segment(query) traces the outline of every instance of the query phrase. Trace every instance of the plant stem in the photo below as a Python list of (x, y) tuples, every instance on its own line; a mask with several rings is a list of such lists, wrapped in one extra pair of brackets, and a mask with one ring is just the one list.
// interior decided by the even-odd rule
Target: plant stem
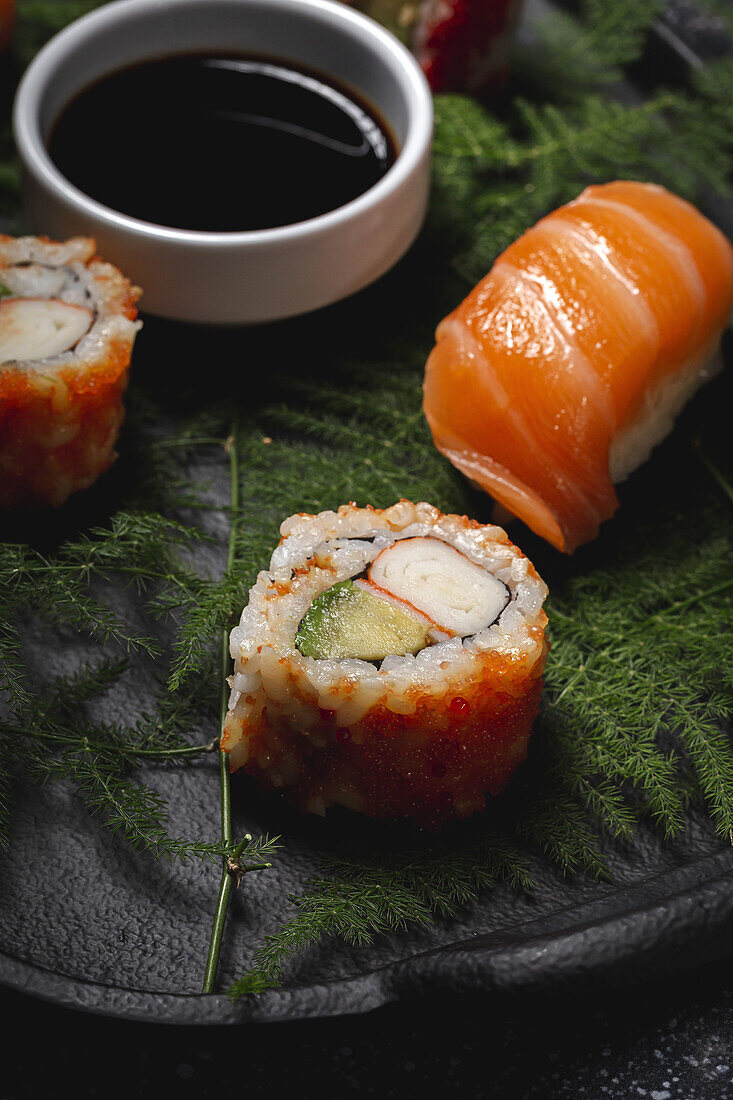
[(227, 444), (222, 438), (206, 436), (199, 437), (190, 437), (164, 439), (153, 442), (153, 446), (164, 449), (173, 448), (183, 448), (191, 446), (210, 445), (222, 446)]
[(705, 453), (699, 443), (695, 443), (695, 447), (698, 457), (715, 481), (730, 503), (733, 504), (733, 488), (717, 466)]
[[(203, 994), (213, 993), (217, 973), (223, 935), (229, 902), (236, 880), (225, 856), (223, 863), (218, 899), (212, 927), (208, 956), (202, 989)], [(234, 564), (236, 537), (236, 518), (239, 502), (238, 467), (236, 424), (233, 424), (231, 434), (225, 445), (230, 458), (230, 509), (232, 517), (227, 560), (227, 574), (231, 572)], [(222, 846), (225, 850), (230, 849), (232, 844), (231, 801), (228, 755), (220, 746), (219, 755), (221, 821), (221, 834)], [(223, 729), (228, 703), (227, 678), (230, 666), (229, 645), (229, 632), (226, 626), (222, 631), (221, 644), (221, 669), (222, 683), (220, 709), (220, 735)], [(246, 837), (238, 847), (240, 852), (247, 841)], [(232, 854), (235, 858), (239, 853), (236, 848)]]
[(0, 723), (0, 732), (13, 737), (21, 736), (36, 741), (40, 740), (53, 745), (76, 745), (82, 740), (91, 748), (103, 753), (121, 755), (131, 759), (150, 757), (158, 760), (193, 757), (210, 753), (217, 742), (202, 745), (190, 745), (167, 748), (139, 748), (135, 746), (124, 746), (116, 745), (112, 742), (100, 741), (88, 736), (70, 733), (66, 734), (37, 728), (28, 729), (6, 723)]

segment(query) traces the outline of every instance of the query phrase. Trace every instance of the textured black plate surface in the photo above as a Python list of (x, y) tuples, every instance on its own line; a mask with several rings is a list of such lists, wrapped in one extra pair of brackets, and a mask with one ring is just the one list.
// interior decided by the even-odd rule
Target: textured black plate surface
[[(531, 869), (537, 888), (528, 896), (499, 885), (452, 919), (385, 938), (360, 951), (336, 940), (321, 943), (295, 958), (282, 988), (233, 1004), (223, 995), (199, 996), (219, 875), (214, 864), (153, 862), (147, 854), (132, 852), (90, 818), (79, 799), (61, 783), (19, 792), (12, 819), (13, 846), (0, 860), (0, 981), (61, 1004), (132, 1019), (193, 1024), (278, 1020), (362, 1012), (393, 1000), (443, 991), (527, 991), (539, 988), (572, 988), (631, 982), (686, 969), (729, 951), (733, 926), (733, 849), (714, 836), (708, 819), (691, 816), (683, 836), (667, 843), (652, 829), (639, 831), (630, 845), (609, 845), (606, 854), (612, 882), (566, 877), (537, 857)], [(323, 819), (299, 817), (276, 800), (260, 798), (246, 779), (233, 783), (234, 836), (265, 831), (283, 836), (284, 847), (271, 870), (248, 876), (234, 896), (224, 941), (218, 987), (222, 991), (250, 965), (254, 948), (287, 916), (289, 894), (301, 892), (305, 881), (321, 869), (323, 855), (430, 845), (431, 837), (414, 838), (336, 810)], [(215, 839), (219, 829), (218, 767), (207, 755), (191, 768), (152, 768), (138, 777), (165, 796), (171, 808), (170, 835)], [(151, 661), (140, 659), (103, 699), (96, 714), (104, 722), (125, 722), (151, 708), (158, 688)], [(50, 664), (55, 675), (71, 671), (97, 650), (71, 631), (50, 649), (41, 622), (28, 625), (27, 652), (40, 689)], [(692, 491), (673, 465), (674, 442), (660, 450), (630, 488), (618, 524), (634, 526), (634, 496), (643, 502), (666, 476), (683, 497)], [(729, 408), (733, 380), (729, 371), (699, 396), (694, 405), (716, 436), (722, 428), (711, 414)], [(552, 585), (552, 571), (572, 565), (522, 534), (521, 541)], [(454, 827), (452, 844), (473, 843), (492, 822), (489, 815)], [(115, 604), (126, 620), (139, 621), (140, 607), (131, 593), (114, 590)], [(149, 322), (137, 366), (154, 368), (155, 331)], [(200, 567), (211, 572), (221, 568), (222, 544), (202, 552)], [(507, 798), (533, 774), (533, 751), (508, 793)], [(204, 744), (214, 733), (208, 720), (204, 728), (191, 730), (191, 739)], [(214, 511), (207, 522), (226, 530), (224, 516)], [(227, 489), (220, 476), (211, 491), (225, 499)], [(604, 552), (602, 538), (590, 554)], [(178, 334), (189, 344), (194, 334)]]
[[(362, 953), (332, 942), (305, 955), (283, 988), (232, 1004), (224, 995), (198, 996), (218, 876), (215, 868), (196, 863), (171, 867), (131, 853), (91, 823), (78, 802), (59, 787), (29, 794), (14, 817), (16, 842), (2, 869), (4, 886), (0, 915), (0, 979), (10, 986), (68, 1006), (132, 1019), (193, 1024), (275, 1020), (361, 1012), (396, 999), (429, 991), (524, 990), (552, 986), (565, 988), (633, 981), (690, 967), (729, 950), (733, 921), (733, 852), (711, 837), (706, 826), (692, 824), (683, 841), (666, 846), (650, 835), (612, 859), (614, 885), (564, 880), (546, 868), (537, 867), (538, 888), (531, 898), (500, 888), (490, 892), (472, 909), (429, 930), (384, 938)], [(246, 967), (253, 946), (274, 924), (287, 896), (315, 864), (319, 843), (338, 821), (280, 824), (287, 829), (287, 854), (270, 873), (250, 877), (235, 899), (222, 961), (221, 988)], [(214, 765), (147, 777), (176, 800), (175, 824), (216, 835), (217, 777)], [(262, 826), (261, 816), (246, 822)]]
[[(730, 951), (733, 928), (733, 850), (716, 839), (707, 820), (692, 818), (684, 837), (667, 844), (651, 831), (637, 835), (632, 846), (608, 848), (612, 884), (565, 878), (545, 863), (532, 867), (538, 889), (528, 897), (499, 886), (455, 918), (398, 936), (384, 937), (365, 951), (328, 941), (297, 958), (282, 989), (232, 1004), (225, 995), (199, 995), (220, 872), (214, 865), (153, 863), (147, 855), (131, 852), (91, 820), (77, 798), (61, 784), (22, 792), (13, 810), (13, 849), (0, 858), (0, 982), (59, 1004), (130, 1019), (191, 1024), (267, 1021), (362, 1012), (393, 1000), (426, 992), (483, 990), (508, 991), (625, 983), (687, 968)], [(319, 855), (331, 849), (334, 835), (356, 846), (375, 841), (373, 827), (337, 813), (323, 821), (298, 819), (274, 803), (260, 801), (246, 783), (234, 782), (235, 835), (266, 830), (286, 837), (286, 852), (269, 872), (248, 876), (233, 900), (222, 956), (218, 988), (223, 989), (249, 965), (255, 946), (284, 919), (288, 898), (320, 867)], [(172, 835), (214, 838), (218, 835), (218, 771), (212, 757), (189, 769), (153, 770), (139, 777), (165, 795), (172, 807)], [(97, 651), (73, 634), (51, 643), (36, 623), (31, 626), (26, 645), (40, 686), (51, 664), (54, 674), (68, 672)], [(156, 687), (150, 668), (142, 662), (106, 699), (98, 717), (108, 721), (129, 719), (131, 691), (139, 711), (151, 706)], [(150, 325), (141, 341), (135, 371), (155, 370), (155, 326)], [(90, 508), (103, 511), (104, 488), (85, 495)], [(134, 620), (140, 609), (119, 593), (119, 609)], [(202, 566), (221, 571), (224, 555), (220, 546)], [(714, 217), (730, 231), (731, 211), (717, 210)], [(480, 822), (461, 826), (469, 840), (483, 827)], [(198, 741), (210, 740), (212, 729), (192, 732)], [(720, 406), (729, 409), (729, 398), (718, 389)], [(212, 489), (226, 503), (226, 486)], [(221, 514), (218, 534), (226, 528)]]

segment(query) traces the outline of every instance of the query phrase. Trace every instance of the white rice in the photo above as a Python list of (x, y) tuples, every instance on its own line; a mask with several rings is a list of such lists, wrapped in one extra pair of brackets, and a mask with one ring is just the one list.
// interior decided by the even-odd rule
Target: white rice
[[(383, 511), (347, 505), (334, 512), (289, 517), (281, 526), (282, 541), (273, 554), (269, 570), (260, 572), (238, 626), (231, 631), (230, 648), (235, 665), (227, 725), (232, 731), (255, 718), (264, 706), (282, 708), (283, 714), (306, 730), (318, 725), (320, 707), (337, 713), (337, 722), (351, 727), (379, 700), (396, 713), (410, 713), (409, 687), (417, 686), (441, 696), (470, 674), (477, 656), (492, 651), (511, 659), (514, 664), (532, 668), (542, 657), (544, 643), (535, 628), (545, 622), (542, 607), (548, 590), (527, 559), (499, 527), (473, 525), (465, 517), (444, 515), (427, 503), (414, 504), (404, 500)], [(414, 656), (388, 655), (379, 667), (359, 659), (319, 660), (302, 656), (295, 646), (296, 632), (313, 599), (335, 584), (360, 574), (380, 552), (399, 539), (437, 536), (505, 583), (511, 598), (495, 624), (468, 638), (452, 638), (427, 647)]]
[(717, 335), (712, 345), (708, 345), (685, 362), (675, 373), (666, 376), (653, 388), (645, 393), (643, 404), (634, 418), (622, 427), (612, 440), (609, 449), (609, 473), (614, 484), (621, 483), (650, 457), (652, 451), (673, 429), (675, 420), (695, 393), (722, 369), (721, 336)]
[[(55, 298), (72, 305), (81, 306), (91, 310), (93, 315), (91, 326), (74, 347), (57, 356), (40, 360), (11, 360), (14, 370), (38, 371), (40, 364), (45, 375), (82, 364), (86, 371), (105, 362), (112, 344), (118, 342), (132, 342), (141, 325), (140, 320), (132, 320), (120, 311), (120, 301), (129, 294), (129, 284), (112, 265), (95, 258), (97, 244), (90, 238), (73, 238), (61, 244), (34, 237), (0, 237), (0, 282), (18, 298)], [(140, 292), (136, 287), (133, 292), (137, 297)]]

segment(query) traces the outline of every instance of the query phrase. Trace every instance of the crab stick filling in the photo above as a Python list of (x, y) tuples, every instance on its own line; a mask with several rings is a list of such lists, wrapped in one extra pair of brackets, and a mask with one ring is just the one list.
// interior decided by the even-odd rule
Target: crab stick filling
[(457, 550), (436, 538), (416, 537), (398, 541), (380, 553), (370, 567), (366, 577), (341, 582), (314, 599), (300, 625), (294, 642), (302, 654), (319, 659), (341, 659), (349, 657), (378, 662), (389, 655), (415, 654), (427, 646), (451, 636), (467, 636), (475, 634), (495, 622), (510, 599), (509, 592), (503, 583)]
[(89, 329), (93, 321), (93, 314), (90, 309), (55, 299), (7, 298), (0, 301), (0, 364), (11, 361), (35, 361), (53, 358), (74, 347)]
[(473, 635), (494, 622), (508, 602), (509, 594), (504, 584), (453, 547), (436, 538), (419, 537), (399, 541), (380, 553), (369, 569), (368, 578), (375, 587), (408, 604), (427, 617), (441, 630), (455, 636)]

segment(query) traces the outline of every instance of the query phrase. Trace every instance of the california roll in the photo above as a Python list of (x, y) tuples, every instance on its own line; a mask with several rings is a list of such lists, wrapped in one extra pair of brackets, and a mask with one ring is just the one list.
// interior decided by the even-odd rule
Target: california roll
[(140, 326), (135, 303), (141, 292), (113, 266), (97, 258), (94, 240), (78, 237), (59, 244), (44, 238), (0, 236), (0, 507), (60, 505), (74, 492), (91, 485), (116, 457), (114, 449), (124, 413), (122, 401), (134, 339)]
[(548, 590), (530, 562), (498, 526), (485, 526), (463, 516), (442, 514), (430, 504), (402, 501), (384, 510), (344, 505), (336, 511), (287, 518), (268, 570), (260, 573), (231, 640), (234, 672), (222, 746), (229, 754), (230, 768), (254, 775), (262, 787), (283, 789), (302, 811), (321, 813), (333, 803), (376, 818), (408, 819), (424, 825), (466, 816), (485, 808), (485, 796), (499, 794), (525, 756), (531, 728), (538, 711), (546, 653), (544, 601)]

